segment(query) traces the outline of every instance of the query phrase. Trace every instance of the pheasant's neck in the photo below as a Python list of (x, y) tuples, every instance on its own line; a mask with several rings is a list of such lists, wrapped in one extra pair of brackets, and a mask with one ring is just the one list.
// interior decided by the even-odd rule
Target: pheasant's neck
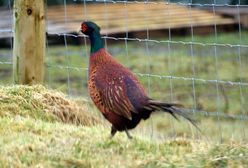
[(109, 53), (103, 48), (100, 49), (96, 52), (90, 54), (90, 68), (93, 67), (95, 67), (100, 65), (107, 64), (105, 63), (112, 60), (112, 59)]
[(91, 53), (94, 53), (98, 51), (99, 49), (104, 48), (104, 45), (103, 40), (102, 40), (99, 32), (94, 32), (88, 37), (90, 37), (91, 47)]

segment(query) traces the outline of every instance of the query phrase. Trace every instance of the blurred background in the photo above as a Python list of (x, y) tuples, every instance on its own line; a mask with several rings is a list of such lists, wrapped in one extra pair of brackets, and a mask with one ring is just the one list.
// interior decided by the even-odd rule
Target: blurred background
[[(183, 104), (188, 112), (197, 117), (201, 124), (201, 128), (214, 139), (223, 141), (232, 138), (240, 140), (247, 139), (248, 101), (248, 14), (248, 0), (195, 0), (145, 1), (90, 1), (68, 0), (47, 1), (46, 16), (46, 32), (47, 40), (46, 45), (45, 78), (45, 86), (62, 91), (72, 98), (84, 98), (89, 99), (87, 88), (87, 81), (89, 50), (89, 42), (87, 37), (77, 34), (80, 25), (83, 20), (92, 20), (101, 26), (101, 31), (107, 50), (123, 64), (134, 72), (138, 76), (149, 95), (153, 98), (165, 101), (179, 102)], [(12, 67), (13, 33), (12, 0), (0, 0), (0, 85), (7, 85), (14, 84)], [(150, 128), (170, 136), (177, 136), (183, 134), (190, 126), (186, 123), (179, 126), (162, 114), (154, 116), (152, 120), (146, 123)], [(168, 122), (163, 119), (167, 118)]]
[[(247, 4), (248, 2), (247, 0), (217, 0), (216, 3), (217, 4), (229, 4), (233, 5), (240, 4)], [(170, 2), (174, 2), (191, 3), (200, 3), (202, 4), (213, 3), (213, 0), (170, 0)], [(55, 0), (51, 1), (47, 1), (47, 4), (50, 5), (56, 5), (63, 4), (64, 2), (64, 0)], [(67, 4), (74, 3), (83, 3), (83, 1), (67, 0), (66, 0)], [(1, 0), (0, 3), (0, 5), (4, 6), (5, 5), (9, 4), (9, 1), (11, 0)], [(92, 0), (92, 2), (96, 2), (96, 0)]]

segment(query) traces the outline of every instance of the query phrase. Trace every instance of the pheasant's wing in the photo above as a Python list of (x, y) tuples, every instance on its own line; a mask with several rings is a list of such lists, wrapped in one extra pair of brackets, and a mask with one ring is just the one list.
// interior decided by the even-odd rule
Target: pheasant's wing
[(98, 71), (94, 79), (96, 88), (99, 92), (100, 98), (104, 105), (106, 109), (117, 114), (125, 117), (131, 120), (132, 118), (132, 112), (134, 113), (138, 113), (138, 110), (142, 103), (142, 97), (144, 97), (145, 93), (143, 89), (138, 82), (138, 80), (133, 76), (129, 70), (125, 69), (122, 67), (108, 66), (108, 68), (102, 69)]
[(140, 113), (143, 109), (146, 104), (147, 104), (149, 99), (143, 87), (139, 82), (136, 77), (131, 74), (131, 75), (125, 77), (124, 82), (125, 82), (126, 90), (126, 94), (129, 100), (136, 110), (137, 113)]

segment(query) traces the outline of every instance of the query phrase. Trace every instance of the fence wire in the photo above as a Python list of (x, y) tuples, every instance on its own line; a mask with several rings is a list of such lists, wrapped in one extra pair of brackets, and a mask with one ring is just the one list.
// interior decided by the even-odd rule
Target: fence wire
[[(193, 108), (184, 110), (195, 115), (200, 115), (206, 117), (216, 117), (220, 136), (219, 138), (221, 142), (223, 138), (223, 127), (220, 120), (224, 119), (241, 120), (247, 120), (248, 117), (244, 113), (240, 114), (227, 114), (221, 111), (221, 85), (244, 87), (248, 86), (247, 82), (241, 80), (237, 81), (227, 80), (220, 79), (218, 73), (219, 69), (218, 47), (223, 47), (236, 49), (247, 48), (248, 44), (242, 44), (240, 39), (240, 44), (218, 43), (218, 35), (216, 21), (214, 24), (214, 34), (215, 38), (214, 42), (198, 42), (194, 40), (195, 35), (194, 32), (194, 27), (192, 22), (190, 22), (190, 31), (191, 41), (182, 41), (172, 40), (171, 35), (171, 29), (169, 28), (167, 40), (153, 39), (150, 35), (150, 31), (147, 25), (146, 31), (146, 38), (128, 37), (129, 30), (128, 27), (128, 10), (125, 10), (126, 14), (125, 25), (126, 34), (125, 37), (112, 36), (108, 34), (102, 37), (105, 42), (106, 49), (108, 50), (111, 44), (108, 44), (108, 40), (123, 41), (125, 49), (126, 61), (129, 62), (129, 59), (132, 59), (129, 53), (132, 52), (128, 44), (133, 42), (137, 42), (143, 46), (144, 52), (143, 58), (145, 59), (145, 72), (134, 71), (137, 76), (145, 79), (145, 85), (149, 95), (151, 95), (154, 85), (153, 87), (152, 78), (157, 78), (161, 80), (168, 79), (170, 84), (169, 86), (170, 94), (170, 101), (174, 101), (177, 96), (174, 96), (176, 83), (182, 81), (190, 82), (191, 88), (191, 92), (193, 96), (192, 107)], [(209, 47), (214, 47), (215, 69), (216, 76), (212, 79), (202, 78), (198, 78), (195, 65), (197, 55), (194, 50), (194, 46)], [(173, 64), (171, 50), (173, 53), (173, 49), (172, 45), (182, 45), (190, 48), (192, 75), (188, 76), (174, 76), (172, 68)], [(215, 86), (216, 93), (215, 97), (217, 110), (209, 112), (197, 109), (197, 94), (196, 88), (200, 83), (205, 84), (211, 84)], [(151, 68), (152, 64), (152, 53), (150, 45), (167, 45), (168, 49), (168, 63), (169, 75), (163, 75), (154, 73)], [(103, 1), (95, 1), (93, 2), (103, 3), (105, 7), (104, 10), (104, 23), (107, 28), (111, 25), (110, 22), (108, 12), (109, 12), (108, 3), (123, 3), (125, 8), (127, 9), (126, 4), (144, 4), (148, 5), (150, 4), (163, 5), (170, 4), (170, 2), (146, 1), (111, 1), (105, 0)], [(191, 10), (195, 7), (207, 7), (212, 8), (212, 13), (216, 16), (215, 7), (225, 6), (226, 7), (244, 7), (247, 5), (240, 5), (218, 4), (215, 3), (211, 4), (196, 4), (192, 3), (172, 3), (175, 5), (179, 5), (188, 7), (188, 17), (192, 18)], [(87, 73), (88, 69), (87, 67), (67, 66), (51, 64), (46, 65), (51, 68), (67, 69), (68, 80), (70, 80), (70, 75), (68, 70), (79, 71)], [(87, 47), (86, 40), (88, 37), (84, 35), (78, 35), (67, 33), (50, 33), (47, 35), (54, 35), (66, 37), (83, 38)], [(90, 12), (87, 8), (87, 3), (92, 1), (85, 0), (83, 6), (85, 17), (83, 19), (87, 20), (87, 16)], [(175, 121), (170, 120), (171, 129), (173, 130), (174, 138), (177, 135), (176, 130)], [(150, 119), (151, 137), (153, 136), (154, 124)], [(239, 98), (243, 99), (242, 93)], [(145, 13), (144, 19), (148, 17)], [(66, 41), (65, 46), (68, 50)], [(68, 91), (70, 87), (68, 84)]]
[[(146, 68), (144, 71), (136, 70), (132, 71), (140, 78), (145, 80), (144, 84), (150, 96), (157, 85), (152, 81), (163, 80), (169, 83), (168, 89), (169, 93), (169, 101), (176, 101), (178, 96), (177, 90), (177, 85), (187, 88), (186, 93), (192, 95), (191, 107), (189, 106), (185, 111), (194, 115), (199, 115), (203, 118), (213, 117), (217, 119), (217, 123), (220, 134), (220, 141), (222, 141), (224, 127), (221, 120), (225, 119), (232, 120), (237, 120), (246, 122), (248, 120), (247, 105), (246, 101), (247, 99), (248, 81), (241, 77), (245, 76), (246, 55), (242, 54), (242, 50), (248, 50), (248, 44), (242, 42), (242, 27), (240, 19), (240, 8), (247, 8), (248, 5), (243, 5), (239, 3), (235, 5), (225, 4), (217, 4), (215, 0), (210, 4), (203, 4), (190, 2), (188, 3), (164, 1), (124, 1), (102, 0), (73, 0), (76, 2), (81, 2), (82, 10), (84, 14), (82, 20), (86, 20), (90, 12), (87, 8), (88, 3), (101, 3), (105, 5), (104, 16), (104, 21), (107, 28), (111, 26), (111, 21), (108, 14), (109, 11), (108, 4), (112, 3), (114, 4), (119, 3), (124, 4), (125, 9), (125, 37), (120, 37), (107, 34), (102, 37), (105, 42), (107, 49), (111, 48), (112, 43), (108, 44), (108, 40), (124, 42), (124, 50), (126, 63), (128, 66), (129, 62), (132, 57), (133, 48), (128, 45), (134, 43), (143, 46), (144, 53), (143, 58), (145, 60)], [(190, 41), (178, 40), (173, 40), (172, 28), (169, 27), (167, 36), (163, 39), (154, 38), (150, 35), (150, 31), (148, 25), (145, 31), (146, 38), (129, 37), (129, 28), (128, 23), (130, 19), (128, 15), (127, 4), (166, 5), (170, 4), (184, 6), (188, 8), (188, 17), (191, 18), (190, 23)], [(67, 38), (72, 37), (76, 39), (83, 39), (84, 45), (83, 51), (76, 57), (88, 57), (89, 53), (89, 47), (87, 41), (88, 37), (82, 34), (78, 35), (70, 33), (53, 33), (47, 32), (47, 36), (54, 36), (58, 38), (63, 37), (64, 43), (64, 50), (61, 54), (65, 59), (66, 64), (53, 63), (54, 55), (52, 49), (54, 47), (47, 42), (47, 52), (46, 73), (48, 77), (46, 77), (46, 84), (53, 89), (58, 87), (53, 83), (56, 76), (64, 75), (66, 81), (59, 81), (66, 83), (66, 91), (70, 97), (76, 96), (75, 92), (81, 92), (77, 89), (81, 89), (87, 92), (86, 85), (88, 70), (87, 64), (83, 67), (73, 64), (70, 48)], [(195, 40), (194, 26), (192, 22), (192, 8), (203, 8), (201, 7), (212, 8), (212, 15), (216, 15), (216, 7), (236, 8), (238, 12), (238, 36), (239, 44), (229, 43), (218, 43), (219, 34), (216, 21), (214, 24), (214, 42), (199, 42)], [(238, 56), (236, 62), (239, 68), (239, 78), (234, 80), (224, 79), (220, 78), (221, 62), (224, 58), (220, 57), (220, 47), (238, 51), (234, 57)], [(207, 77), (198, 77), (197, 64), (196, 60), (198, 56), (195, 47), (213, 48), (214, 69), (215, 73), (211, 78)], [(185, 47), (189, 49), (191, 66), (191, 74), (181, 75), (175, 75), (173, 71), (173, 67), (175, 63), (173, 60), (174, 45)], [(240, 104), (240, 113), (229, 114), (223, 111), (223, 107), (222, 99), (225, 99), (227, 93), (222, 94), (223, 87), (228, 87), (229, 90), (238, 88), (238, 97)], [(151, 47), (155, 45), (160, 45), (166, 48), (166, 52), (168, 71), (167, 76), (163, 73), (159, 74), (153, 72), (153, 59), (154, 51)], [(210, 94), (209, 97), (216, 108), (213, 110), (206, 111), (198, 107), (199, 87), (210, 85), (215, 92), (214, 96)], [(64, 0), (62, 5), (64, 8), (64, 24), (68, 24), (67, 1)], [(12, 58), (7, 60), (0, 58), (0, 65), (13, 65)], [(13, 34), (13, 29), (5, 29), (0, 29), (0, 33), (8, 33)], [(243, 134), (243, 138), (246, 139), (247, 129), (243, 126), (242, 128)], [(75, 72), (79, 74), (84, 74), (84, 78), (82, 75), (77, 80), (73, 75)], [(151, 119), (151, 136), (153, 136), (154, 123)], [(176, 134), (174, 121), (170, 121), (175, 136)], [(9, 0), (8, 8), (11, 12), (11, 4)], [(13, 50), (12, 41), (9, 50)], [(145, 13), (144, 19), (148, 17)], [(60, 60), (59, 55), (56, 59)], [(168, 9), (168, 17), (170, 13)], [(54, 72), (59, 72), (59, 75)], [(182, 57), (177, 59), (183, 59)], [(205, 91), (210, 92), (210, 90)]]

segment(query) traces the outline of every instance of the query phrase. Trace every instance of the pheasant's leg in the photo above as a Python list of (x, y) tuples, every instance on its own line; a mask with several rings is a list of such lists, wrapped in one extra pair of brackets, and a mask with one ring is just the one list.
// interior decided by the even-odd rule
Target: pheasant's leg
[(113, 138), (117, 131), (115, 127), (113, 125), (111, 128), (111, 133), (110, 138)]
[(131, 139), (133, 138), (128, 131), (126, 127), (125, 131), (128, 138)]

